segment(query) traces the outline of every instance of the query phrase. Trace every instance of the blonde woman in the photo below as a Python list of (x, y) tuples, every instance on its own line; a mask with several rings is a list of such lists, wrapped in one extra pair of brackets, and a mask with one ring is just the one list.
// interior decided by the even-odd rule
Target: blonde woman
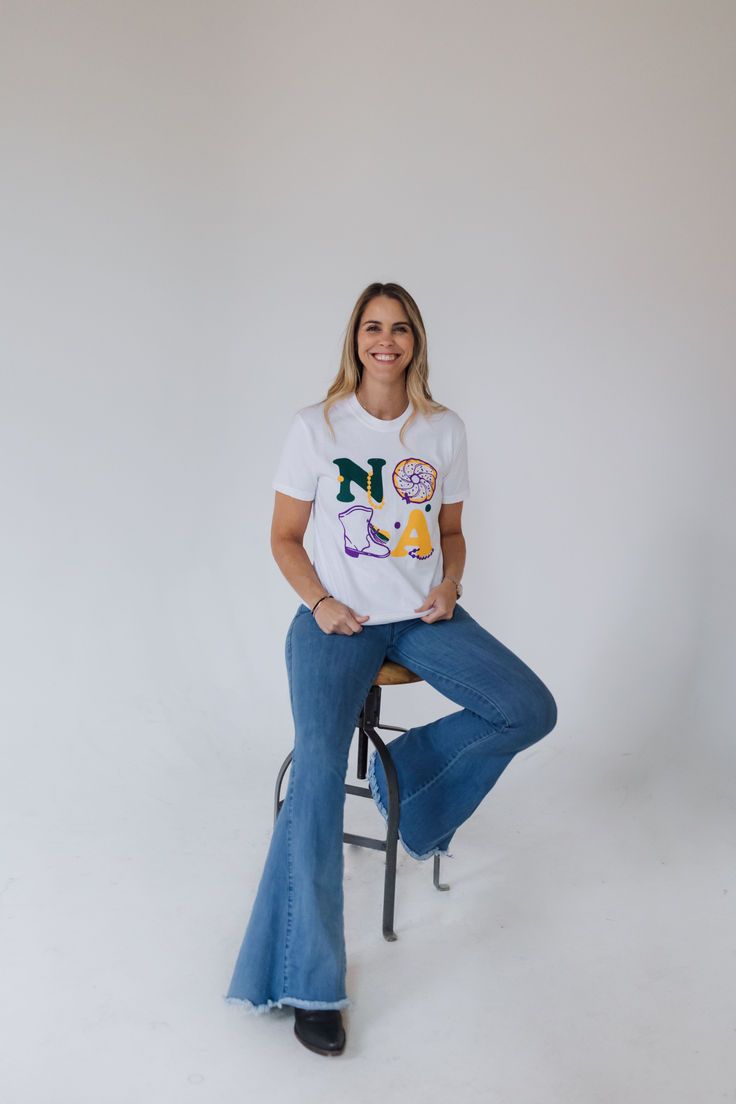
[[(527, 665), (472, 618), (460, 601), (466, 552), (460, 512), (470, 490), (465, 425), (459, 415), (430, 396), (426, 331), (416, 302), (401, 285), (370, 284), (358, 298), (347, 327), (340, 369), (324, 400), (294, 413), (272, 484), (275, 492), (271, 545), (278, 566), (301, 600), (286, 635), (285, 654), (295, 734), (288, 788), (273, 831), (268, 854), (226, 998), (257, 1012), (292, 1005), (298, 1041), (320, 1055), (342, 1054), (346, 1039), (341, 1009), (354, 1003), (347, 995), (343, 905), (343, 819), (348, 758), (360, 708), (385, 657), (410, 668), (461, 708), (428, 724), (407, 730), (389, 744), (400, 784), (399, 840), (416, 860), (447, 853), (454, 832), (472, 814), (516, 753), (544, 737), (556, 725), (557, 709), (552, 693)], [(368, 772), (371, 794), (387, 820), (385, 772), (374, 750)], [(302, 542), (311, 513), (315, 555), (311, 561)]]

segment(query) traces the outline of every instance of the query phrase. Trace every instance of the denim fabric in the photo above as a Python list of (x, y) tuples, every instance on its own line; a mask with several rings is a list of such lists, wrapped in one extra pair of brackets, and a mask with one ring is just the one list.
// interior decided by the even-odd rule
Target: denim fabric
[[(399, 840), (408, 854), (421, 861), (437, 853), (449, 855), (448, 846), (456, 830), (474, 811), (514, 756), (553, 730), (558, 716), (554, 697), (536, 674), (457, 603), (451, 619), (426, 624), (420, 618), (369, 626), (352, 635), (323, 633), (306, 604), (300, 604), (287, 631), (285, 652), (295, 737), (287, 790), (274, 829), (259, 886), (225, 1000), (241, 1002), (257, 1014), (286, 1004), (303, 1008), (342, 1008), (354, 1003), (346, 996), (346, 955), (343, 906), (345, 782), (350, 749), (363, 702), (385, 658), (407, 666), (462, 709), (399, 735), (388, 744), (397, 771), (400, 797)], [(375, 750), (369, 762), (369, 783), (376, 806), (386, 820), (386, 779)]]

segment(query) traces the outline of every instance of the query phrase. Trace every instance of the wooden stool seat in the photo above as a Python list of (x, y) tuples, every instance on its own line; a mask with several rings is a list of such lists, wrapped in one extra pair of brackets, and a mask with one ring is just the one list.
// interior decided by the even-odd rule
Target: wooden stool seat
[(406, 667), (398, 663), (391, 661), (385, 660), (374, 680), (374, 685), (397, 685), (410, 683), (424, 680), (421, 677)]

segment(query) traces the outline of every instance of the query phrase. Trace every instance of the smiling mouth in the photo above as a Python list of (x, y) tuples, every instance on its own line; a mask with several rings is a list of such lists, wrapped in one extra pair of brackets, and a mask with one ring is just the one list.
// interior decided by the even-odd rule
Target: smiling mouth
[(380, 362), (386, 363), (390, 363), (397, 359), (398, 359), (399, 354), (378, 354), (372, 353), (371, 355)]

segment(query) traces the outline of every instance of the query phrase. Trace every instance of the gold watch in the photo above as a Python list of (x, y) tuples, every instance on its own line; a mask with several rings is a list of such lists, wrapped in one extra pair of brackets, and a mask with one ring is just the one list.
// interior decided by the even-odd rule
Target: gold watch
[(448, 575), (444, 575), (443, 580), (446, 578), (455, 584), (456, 590), (456, 595), (458, 599), (461, 597), (463, 590), (462, 584), (458, 581)]

